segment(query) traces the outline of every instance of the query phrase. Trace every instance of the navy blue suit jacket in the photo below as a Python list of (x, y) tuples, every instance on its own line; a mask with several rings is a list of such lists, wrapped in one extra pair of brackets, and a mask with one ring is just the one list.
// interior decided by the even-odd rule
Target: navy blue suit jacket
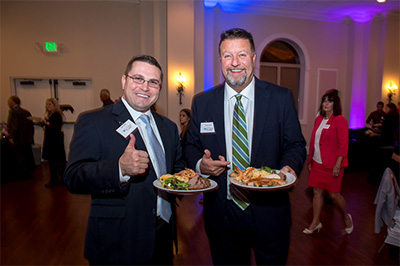
[[(254, 121), (247, 124), (253, 127), (252, 149), (250, 166), (258, 168), (262, 166), (268, 166), (274, 169), (280, 169), (286, 165), (290, 166), (299, 176), (306, 158), (305, 140), (302, 134), (297, 114), (293, 102), (291, 90), (255, 78), (255, 100)], [(193, 100), (191, 120), (188, 130), (187, 141), (184, 147), (184, 156), (190, 167), (194, 168), (198, 160), (202, 158), (205, 149), (210, 150), (213, 160), (218, 160), (218, 155), (226, 156), (225, 130), (230, 130), (224, 128), (224, 84), (221, 84), (210, 91), (196, 95)], [(205, 193), (204, 204), (204, 214), (206, 230), (211, 239), (213, 232), (218, 233), (223, 223), (223, 211), (227, 196), (227, 171), (219, 176), (211, 176), (219, 185), (219, 189), (210, 193)], [(280, 192), (251, 192), (251, 198), (256, 215), (260, 215), (260, 221), (277, 215), (278, 210), (274, 208), (267, 212), (263, 209), (257, 213), (258, 206), (267, 206), (286, 205), (286, 217), (276, 216), (272, 219), (286, 220), (277, 225), (287, 231), (291, 224), (288, 191)], [(202, 122), (214, 122), (215, 134), (200, 134), (200, 126)], [(274, 228), (279, 233), (281, 228)]]
[[(153, 185), (153, 181), (157, 178), (152, 164), (143, 176), (133, 176), (128, 183), (121, 184), (119, 178), (119, 159), (123, 153), (129, 141), (116, 132), (116, 129), (129, 119), (133, 122), (132, 118), (123, 103), (119, 101), (118, 103), (84, 113), (78, 117), (70, 147), (68, 163), (64, 178), (68, 189), (73, 193), (89, 193), (93, 196), (86, 235), (85, 248), (85, 257), (99, 261), (126, 264), (139, 264), (149, 260), (153, 254), (155, 241), (156, 223), (157, 189)], [(185, 168), (185, 163), (182, 159), (182, 154), (177, 126), (169, 119), (153, 112), (153, 116), (159, 130), (165, 150), (167, 173), (175, 173)], [(134, 133), (136, 140), (135, 148), (146, 151), (145, 145), (137, 129)], [(175, 207), (172, 203), (173, 214), (171, 223), (174, 224), (174, 213)], [(171, 197), (171, 202), (176, 199)]]

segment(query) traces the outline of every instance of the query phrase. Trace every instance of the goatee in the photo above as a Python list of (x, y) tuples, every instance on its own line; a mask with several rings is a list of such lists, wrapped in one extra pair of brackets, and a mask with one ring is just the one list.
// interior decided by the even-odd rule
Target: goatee
[(229, 69), (226, 77), (226, 79), (229, 85), (231, 85), (233, 87), (238, 87), (242, 86), (245, 82), (247, 77), (247, 72), (245, 72), (241, 78), (237, 81), (236, 81), (230, 76), (229, 71)]

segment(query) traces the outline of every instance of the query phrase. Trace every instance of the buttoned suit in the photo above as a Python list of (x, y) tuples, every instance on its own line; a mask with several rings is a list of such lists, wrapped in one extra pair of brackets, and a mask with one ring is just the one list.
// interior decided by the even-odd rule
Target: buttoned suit
[[(154, 249), (157, 217), (156, 209), (157, 203), (157, 190), (153, 185), (153, 181), (157, 178), (154, 168), (150, 162), (148, 172), (140, 176), (133, 176), (128, 183), (121, 183), (119, 177), (119, 159), (123, 153), (129, 141), (116, 132), (116, 129), (129, 119), (134, 122), (123, 102), (119, 101), (115, 104), (81, 114), (76, 123), (71, 145), (67, 168), (65, 174), (65, 182), (69, 190), (73, 193), (91, 193), (92, 200), (85, 242), (85, 258), (120, 264), (139, 264), (144, 263), (152, 257)], [(157, 125), (165, 150), (167, 172), (172, 173), (182, 170), (185, 166), (182, 155), (177, 126), (167, 118), (153, 112), (153, 116)], [(135, 149), (147, 151), (140, 133), (137, 129), (134, 133), (136, 140)], [(172, 203), (172, 216), (170, 222), (175, 229), (175, 207)], [(174, 204), (175, 198), (170, 195), (170, 201)]]
[[(250, 166), (258, 168), (262, 166), (268, 166), (274, 169), (280, 169), (287, 164), (299, 175), (306, 157), (305, 143), (294, 106), (290, 90), (255, 78), (254, 111), (254, 121), (248, 122), (248, 127), (253, 127), (253, 134)], [(204, 154), (205, 149), (209, 149), (213, 160), (218, 160), (219, 155), (226, 157), (226, 151), (225, 130), (232, 130), (224, 128), (224, 84), (221, 84), (210, 91), (196, 95), (192, 104), (192, 114), (187, 136), (187, 140), (184, 150), (184, 155), (190, 167), (194, 167)], [(246, 212), (252, 211), (255, 220), (259, 222), (254, 229), (264, 241), (270, 241), (272, 249), (281, 255), (286, 260), (291, 222), (290, 208), (288, 190), (273, 192), (251, 192), (249, 196), (252, 203)], [(224, 214), (227, 207), (227, 170), (219, 176), (209, 176), (218, 183), (219, 189), (214, 192), (204, 194), (204, 216), (206, 232), (209, 238), (211, 251), (214, 259), (213, 250), (229, 244), (225, 237), (221, 235), (227, 225)], [(200, 133), (201, 122), (212, 122), (216, 133)], [(270, 259), (278, 263), (283, 260)], [(236, 254), (230, 254), (233, 259)]]

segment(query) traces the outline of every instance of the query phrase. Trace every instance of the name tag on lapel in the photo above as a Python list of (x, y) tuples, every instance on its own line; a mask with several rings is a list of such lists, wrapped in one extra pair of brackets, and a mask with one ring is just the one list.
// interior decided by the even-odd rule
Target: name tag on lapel
[(331, 128), (330, 127), (330, 126), (331, 125), (327, 124), (322, 128), (327, 129)]
[(137, 129), (137, 125), (133, 123), (129, 118), (127, 121), (118, 128), (117, 127), (116, 131), (125, 138), (127, 138), (133, 131)]
[(202, 122), (200, 128), (200, 133), (202, 134), (206, 134), (215, 133), (214, 123), (212, 122)]

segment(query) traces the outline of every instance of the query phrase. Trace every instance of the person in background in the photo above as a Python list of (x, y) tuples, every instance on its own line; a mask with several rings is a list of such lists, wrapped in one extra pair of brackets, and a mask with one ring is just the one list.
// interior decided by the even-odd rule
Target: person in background
[(319, 231), (322, 227), (322, 223), (320, 222), (320, 218), (324, 201), (324, 191), (327, 191), (328, 195), (338, 207), (343, 218), (345, 226), (345, 232), (350, 235), (354, 228), (351, 215), (347, 213), (344, 198), (340, 193), (344, 172), (344, 168), (349, 165), (347, 156), (348, 150), (348, 124), (345, 118), (342, 114), (342, 108), (340, 98), (337, 93), (325, 93), (322, 97), (319, 109), (320, 114), (315, 120), (310, 143), (310, 149), (308, 158), (309, 178), (308, 185), (313, 188), (314, 195), (313, 198), (313, 219), (310, 225), (302, 231), (305, 234), (312, 234), (315, 230)]
[(382, 119), (385, 113), (383, 110), (384, 106), (384, 102), (380, 101), (376, 104), (377, 109), (376, 110), (371, 112), (368, 117), (366, 121), (369, 127), (379, 129), (382, 125)]
[(395, 104), (393, 103), (387, 103), (384, 109), (385, 113), (382, 120), (382, 127), (380, 139), (380, 144), (383, 146), (394, 146), (396, 141), (395, 136), (396, 129), (399, 127), (399, 113), (397, 112), (397, 108)]
[(108, 89), (102, 89), (100, 92), (100, 98), (103, 103), (103, 107), (109, 105), (114, 104), (113, 100), (111, 100), (111, 98), (110, 93)]
[[(12, 168), (13, 168), (11, 174), (18, 179), (32, 178), (32, 176), (35, 165), (32, 149), (32, 145), (34, 142), (34, 127), (30, 112), (20, 106), (21, 102), (19, 96), (10, 96), (7, 102), (10, 110), (8, 115), (7, 124), (5, 135), (8, 139), (11, 154), (7, 155), (13, 158), (10, 162), (13, 163)], [(4, 165), (1, 167), (9, 167)]]
[(186, 140), (186, 136), (188, 128), (189, 123), (190, 121), (191, 113), (190, 109), (185, 108), (180, 111), (180, 117), (179, 115), (180, 121), (181, 131), (180, 136), (181, 142), (183, 145)]
[(166, 195), (153, 186), (153, 181), (167, 173), (175, 173), (184, 169), (186, 165), (182, 158), (178, 129), (174, 122), (152, 110), (151, 108), (158, 99), (162, 88), (163, 74), (160, 64), (153, 56), (139, 55), (130, 60), (121, 79), (123, 94), (121, 100), (108, 108), (102, 108), (80, 114), (77, 120), (73, 134), (65, 177), (66, 186), (71, 193), (91, 193), (92, 201), (86, 235), (84, 255), (91, 265), (173, 265), (173, 240), (176, 236), (175, 203), (175, 196), (171, 194)]
[[(241, 189), (230, 184), (228, 176), (236, 166), (242, 170), (250, 166), (257, 168), (265, 166), (298, 176), (302, 169), (306, 156), (305, 141), (302, 133), (290, 90), (261, 80), (254, 76), (256, 54), (252, 34), (242, 29), (231, 29), (222, 33), (219, 45), (219, 53), (222, 73), (225, 79), (224, 83), (204, 93), (197, 94), (193, 100), (191, 121), (188, 128), (187, 141), (184, 147), (184, 155), (190, 167), (216, 181), (220, 187), (215, 191), (204, 194), (204, 216), (205, 228), (209, 241), (213, 264), (218, 265), (251, 265), (251, 251), (253, 249), (257, 265), (285, 264), (287, 259), (289, 244), (291, 221), (289, 190), (263, 192), (247, 190), (239, 192), (247, 194), (247, 200), (236, 193)], [(243, 133), (248, 144), (243, 147), (246, 155), (239, 159), (233, 149), (233, 126), (238, 110), (248, 123)]]
[(50, 173), (50, 181), (44, 185), (45, 187), (50, 188), (58, 184), (63, 184), (63, 176), (66, 165), (66, 156), (64, 144), (64, 138), (63, 125), (64, 121), (63, 114), (60, 108), (58, 101), (54, 98), (48, 98), (46, 101), (45, 114), (44, 118), (40, 122), (44, 129), (44, 135), (43, 148), (42, 159), (48, 160)]

